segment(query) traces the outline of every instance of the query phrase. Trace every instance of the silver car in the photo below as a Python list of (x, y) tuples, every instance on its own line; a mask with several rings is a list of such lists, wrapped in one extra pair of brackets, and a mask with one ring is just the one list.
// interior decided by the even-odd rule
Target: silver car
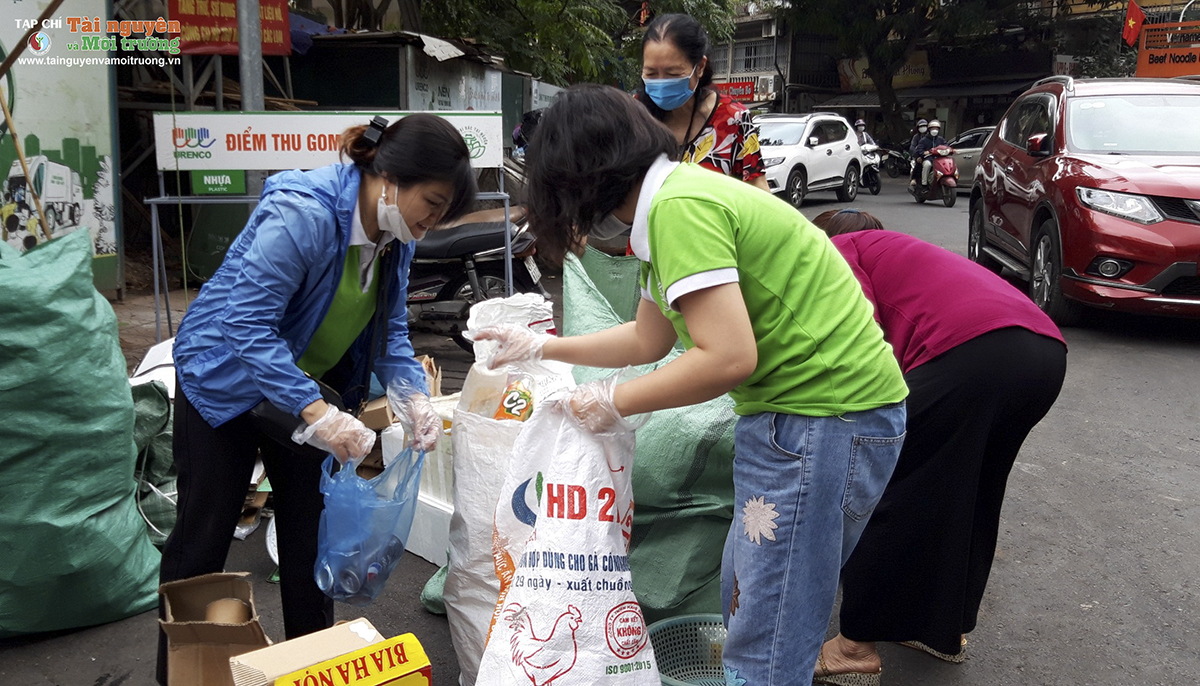
[(969, 191), (973, 182), (982, 149), (996, 127), (992, 126), (971, 129), (962, 133), (947, 143), (955, 150), (953, 155), (959, 174), (959, 180), (958, 187), (960, 191)]

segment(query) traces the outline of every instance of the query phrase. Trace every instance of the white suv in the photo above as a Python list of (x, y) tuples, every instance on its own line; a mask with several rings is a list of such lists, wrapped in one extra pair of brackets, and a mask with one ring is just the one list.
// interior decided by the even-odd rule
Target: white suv
[(852, 202), (857, 196), (862, 166), (861, 152), (856, 135), (846, 119), (836, 114), (819, 112), (805, 115), (773, 114), (760, 115), (754, 119), (760, 130), (759, 138), (769, 189), (774, 193), (780, 193), (796, 207), (800, 207), (807, 194), (814, 191), (836, 190), (839, 201)]

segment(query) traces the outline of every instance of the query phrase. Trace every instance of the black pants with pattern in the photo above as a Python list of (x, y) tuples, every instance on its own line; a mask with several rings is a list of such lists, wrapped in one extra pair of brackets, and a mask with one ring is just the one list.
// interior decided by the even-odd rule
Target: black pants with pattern
[(1019, 328), (1006, 328), (983, 334), (910, 371), (905, 377), (909, 386), (907, 434), (895, 471), (854, 552), (842, 570), (843, 598), (840, 613), (840, 633), (855, 641), (920, 641), (939, 651), (954, 655), (960, 651), (960, 636), (974, 629), (995, 553), (1000, 517), (1008, 475), (1030, 430), (1047, 414), (1059, 394), (1066, 371), (1066, 350), (1060, 341)]

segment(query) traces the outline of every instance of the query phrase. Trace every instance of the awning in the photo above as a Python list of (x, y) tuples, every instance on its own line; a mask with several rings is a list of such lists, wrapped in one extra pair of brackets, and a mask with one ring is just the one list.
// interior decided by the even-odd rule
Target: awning
[(819, 104), (817, 107), (828, 109), (878, 109), (880, 106), (877, 93), (871, 92), (863, 92), (861, 93), (847, 93), (836, 96), (829, 100)]
[(927, 86), (903, 90), (898, 94), (904, 98), (912, 99), (930, 98), (928, 99), (1010, 95), (1025, 91), (1036, 79), (1015, 80), (951, 85)]

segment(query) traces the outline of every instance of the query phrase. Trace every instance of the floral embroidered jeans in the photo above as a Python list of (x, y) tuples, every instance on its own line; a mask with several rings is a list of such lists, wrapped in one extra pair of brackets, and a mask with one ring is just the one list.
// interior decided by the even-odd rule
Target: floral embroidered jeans
[(906, 413), (904, 402), (871, 410), (827, 417), (764, 413), (740, 418), (735, 428), (734, 494), (734, 520), (725, 545), (722, 568), (723, 610), (728, 633), (722, 660), (730, 686), (785, 686), (810, 684), (835, 601), (840, 568), (849, 557), (893, 472), (903, 442)]

